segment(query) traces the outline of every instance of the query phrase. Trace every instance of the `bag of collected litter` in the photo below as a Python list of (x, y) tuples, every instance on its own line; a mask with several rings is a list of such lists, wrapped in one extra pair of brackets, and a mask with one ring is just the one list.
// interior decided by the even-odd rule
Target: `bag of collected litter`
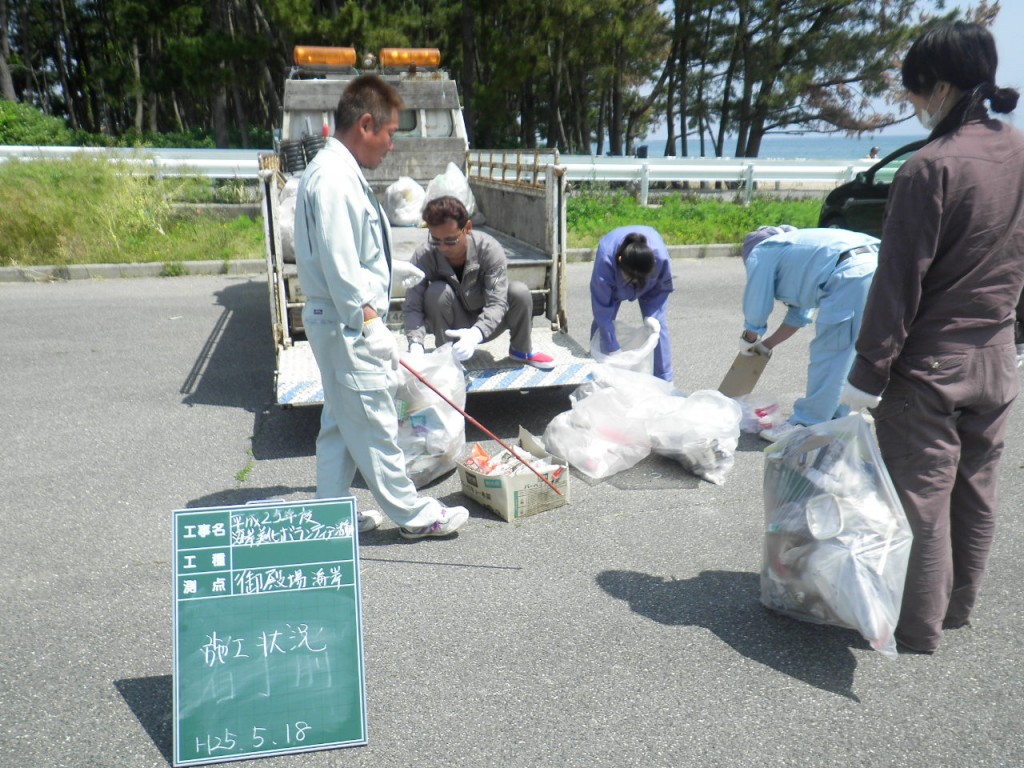
[(280, 234), (282, 259), (286, 263), (295, 263), (295, 217), (297, 198), (297, 192), (301, 177), (291, 177), (278, 194), (278, 226)]
[(680, 394), (671, 383), (647, 373), (638, 372), (608, 364), (596, 364), (591, 370), (591, 380), (580, 385), (570, 394), (570, 401), (575, 402), (588, 396), (599, 389), (611, 389), (630, 393), (635, 404), (641, 404), (651, 400)]
[(777, 399), (770, 396), (751, 393), (733, 399), (740, 405), (742, 412), (740, 427), (741, 432), (752, 434), (756, 434), (764, 430), (776, 427), (784, 421), (781, 408)]
[(685, 469), (710, 482), (721, 485), (735, 462), (734, 456), (740, 432), (741, 408), (734, 400), (714, 390), (699, 390), (684, 398), (666, 398), (649, 420), (647, 430), (654, 452), (678, 460)]
[(616, 322), (616, 337), (620, 345), (620, 349), (610, 353), (602, 353), (598, 331), (592, 336), (590, 347), (590, 354), (597, 362), (641, 373), (652, 374), (654, 361), (654, 351), (659, 341), (660, 327), (656, 319), (650, 318), (648, 323), (637, 326), (631, 326), (624, 323)]
[(460, 200), (466, 208), (471, 217), (476, 213), (476, 202), (467, 179), (461, 170), (454, 163), (449, 162), (445, 172), (433, 178), (428, 184), (423, 201), (424, 205), (434, 199), (444, 196), (452, 196)]
[(547, 452), (563, 458), (586, 475), (596, 479), (604, 478), (630, 468), (650, 454), (651, 446), (645, 432), (645, 419), (634, 412), (635, 407), (630, 398), (617, 390), (609, 388), (601, 388), (574, 402), (572, 409), (554, 417), (544, 432), (543, 441)]
[(398, 227), (414, 227), (419, 225), (422, 220), (422, 212), (425, 195), (425, 191), (421, 185), (410, 177), (401, 176), (385, 190), (384, 210), (391, 225)]
[(712, 483), (721, 484), (734, 463), (734, 454), (738, 443), (741, 408), (735, 401), (715, 391), (701, 390), (686, 397), (671, 384), (649, 374), (602, 364), (594, 367), (591, 381), (581, 384), (570, 396), (572, 410), (557, 415), (549, 424), (543, 437), (547, 449), (590, 477), (601, 479), (630, 468), (654, 451), (679, 461), (685, 469)]
[[(405, 455), (407, 472), (417, 489), (455, 468), (457, 464), (457, 456), (465, 446), (465, 421), (463, 416), (440, 398), (404, 367), (400, 366), (398, 371), (399, 381), (395, 400), (399, 416), (398, 443)], [(463, 368), (455, 358), (450, 344), (445, 344), (430, 353), (410, 358), (410, 364), (444, 395), (461, 408), (465, 409), (466, 391)]]
[(886, 470), (868, 420), (858, 412), (849, 416), (802, 429), (765, 449), (764, 498), (766, 527), (761, 578), (761, 601), (767, 607), (794, 618), (855, 629), (877, 650), (889, 657), (896, 656), (894, 633), (899, 614), (912, 536), (906, 517)]

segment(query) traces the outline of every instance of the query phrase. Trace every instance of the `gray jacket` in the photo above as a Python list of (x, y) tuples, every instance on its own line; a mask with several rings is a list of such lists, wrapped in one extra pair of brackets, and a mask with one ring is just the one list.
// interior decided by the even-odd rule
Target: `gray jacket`
[(508, 284), (506, 255), (502, 246), (491, 236), (472, 229), (467, 236), (467, 253), (461, 281), (443, 254), (426, 242), (413, 253), (411, 261), (425, 273), (425, 279), (407, 291), (404, 309), (406, 334), (410, 343), (422, 343), (426, 333), (425, 323), (424, 296), (429, 283), (440, 280), (450, 284), (467, 312), (478, 313), (474, 326), (479, 329), (484, 339), (490, 338), (504, 318), (508, 309)]

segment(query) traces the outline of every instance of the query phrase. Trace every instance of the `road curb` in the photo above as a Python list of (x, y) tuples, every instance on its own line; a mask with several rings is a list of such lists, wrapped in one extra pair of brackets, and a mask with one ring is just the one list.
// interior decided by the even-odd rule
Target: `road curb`
[(157, 262), (151, 263), (100, 264), (82, 265), (21, 267), (0, 267), (0, 282), (27, 282), (32, 283), (64, 281), (82, 279), (111, 279), (190, 275), (258, 274), (266, 271), (266, 261), (262, 259), (227, 261), (197, 261), (169, 262), (175, 266), (172, 271), (165, 272), (168, 264)]
[[(704, 244), (702, 245), (683, 245), (667, 246), (670, 258), (685, 258), (700, 259), (712, 257), (730, 257), (740, 255), (740, 246), (736, 244)], [(594, 261), (597, 249), (591, 248), (572, 248), (567, 250), (567, 261), (572, 262), (585, 262)]]
[[(267, 262), (263, 259), (247, 259), (245, 260), (168, 262), (175, 265), (173, 272), (165, 272), (168, 263), (139, 263), (20, 267), (0, 267), (0, 283), (33, 283), (65, 281), (83, 279), (113, 279), (189, 275), (247, 275), (265, 273)], [(739, 247), (734, 244), (706, 244), (699, 245), (668, 246), (669, 257), (698, 259), (739, 256)], [(572, 262), (593, 262), (596, 250), (592, 248), (573, 248), (567, 250), (567, 261)]]

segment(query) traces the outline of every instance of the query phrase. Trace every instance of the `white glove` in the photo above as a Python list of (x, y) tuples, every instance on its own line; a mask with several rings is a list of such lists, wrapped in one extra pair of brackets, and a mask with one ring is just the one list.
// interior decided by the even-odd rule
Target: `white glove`
[(747, 356), (759, 355), (770, 358), (772, 354), (772, 350), (763, 344), (759, 338), (752, 342), (748, 342), (741, 336), (739, 339), (739, 348), (740, 354)]
[(847, 381), (843, 385), (840, 397), (840, 403), (848, 405), (852, 411), (862, 411), (879, 406), (881, 399), (881, 395), (872, 395), (857, 388)]
[(423, 280), (425, 276), (424, 272), (410, 262), (399, 260), (395, 260), (392, 265), (392, 273), (393, 279), (402, 285), (402, 287), (408, 290)]
[(458, 361), (463, 362), (472, 357), (478, 345), (483, 341), (482, 333), (476, 326), (466, 329), (455, 329), (446, 331), (446, 335), (450, 338), (458, 340), (453, 344), (453, 353)]
[(397, 370), (399, 357), (397, 341), (394, 335), (378, 316), (368, 321), (364, 322), (362, 331), (365, 342), (371, 354), (391, 364), (392, 369)]
[(409, 345), (409, 355), (421, 355), (425, 354), (425, 348), (423, 344), (418, 342), (411, 342)]
[(650, 330), (652, 336), (660, 335), (661, 325), (657, 318), (653, 317), (646, 317), (644, 319), (644, 323)]
[(1024, 344), (1016, 344), (1016, 355), (1017, 367), (1021, 368), (1024, 363)]

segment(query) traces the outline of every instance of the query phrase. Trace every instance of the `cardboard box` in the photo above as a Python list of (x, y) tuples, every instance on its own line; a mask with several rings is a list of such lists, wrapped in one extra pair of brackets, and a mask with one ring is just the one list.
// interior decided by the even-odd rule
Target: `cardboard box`
[(736, 398), (749, 394), (753, 391), (770, 358), (761, 354), (745, 355), (741, 353), (736, 356), (734, 361), (719, 387), (718, 391), (727, 397)]
[[(468, 468), (462, 463), (469, 454), (469, 448), (461, 455), (458, 470), (464, 494), (495, 512), (500, 517), (508, 522), (562, 506), (569, 502), (570, 494), (569, 480), (570, 474), (567, 462), (544, 451), (535, 437), (520, 426), (519, 446), (537, 456), (547, 458), (551, 463), (559, 465), (559, 469), (544, 474), (563, 495), (559, 495), (535, 474), (528, 471), (514, 476), (502, 475), (487, 475)], [(497, 443), (490, 442), (481, 444), (490, 452), (493, 446), (494, 452), (502, 450)]]

